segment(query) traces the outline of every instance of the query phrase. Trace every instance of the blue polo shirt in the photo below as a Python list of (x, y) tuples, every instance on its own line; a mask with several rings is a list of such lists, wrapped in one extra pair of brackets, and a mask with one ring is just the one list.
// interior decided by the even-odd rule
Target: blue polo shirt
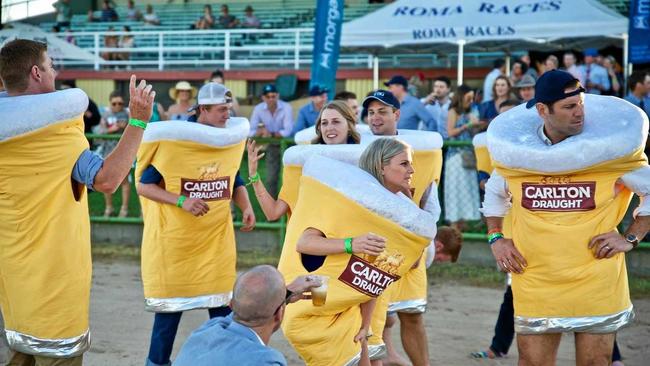
[(320, 112), (321, 111), (316, 109), (313, 102), (309, 102), (308, 104), (302, 107), (299, 111), (298, 116), (292, 131), (291, 136), (294, 136), (298, 132), (304, 129), (315, 125), (317, 119)]
[(402, 102), (400, 106), (400, 116), (397, 127), (399, 129), (406, 129), (417, 130), (421, 120), (429, 131), (437, 131), (437, 123), (433, 117), (426, 109), (419, 99), (407, 94)]

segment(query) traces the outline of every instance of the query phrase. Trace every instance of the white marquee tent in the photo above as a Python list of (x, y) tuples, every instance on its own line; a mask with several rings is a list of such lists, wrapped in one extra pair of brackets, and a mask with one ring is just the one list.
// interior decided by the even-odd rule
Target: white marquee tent
[(48, 55), (57, 60), (77, 60), (94, 61), (96, 57), (88, 51), (67, 42), (51, 33), (47, 33), (35, 26), (22, 23), (13, 23), (10, 28), (0, 29), (0, 47), (11, 40), (18, 39), (28, 39), (43, 42), (48, 44)]
[(376, 47), (385, 48), (394, 47), (415, 48), (426, 46), (449, 51), (458, 47), (458, 80), (462, 83), (463, 55), (465, 49), (483, 50), (550, 49), (566, 49), (600, 45), (608, 37), (624, 41), (624, 63), (627, 67), (627, 41), (628, 19), (595, 0), (399, 0), (367, 15), (344, 24), (341, 43), (342, 47)]

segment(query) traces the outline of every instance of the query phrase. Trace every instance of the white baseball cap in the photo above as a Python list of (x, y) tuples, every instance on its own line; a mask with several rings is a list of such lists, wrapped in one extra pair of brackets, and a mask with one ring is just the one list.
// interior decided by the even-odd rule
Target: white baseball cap
[(187, 111), (197, 110), (199, 105), (214, 105), (232, 103), (232, 99), (233, 100), (231, 91), (221, 84), (214, 82), (210, 82), (203, 85), (200, 89), (198, 93), (197, 104), (192, 107)]

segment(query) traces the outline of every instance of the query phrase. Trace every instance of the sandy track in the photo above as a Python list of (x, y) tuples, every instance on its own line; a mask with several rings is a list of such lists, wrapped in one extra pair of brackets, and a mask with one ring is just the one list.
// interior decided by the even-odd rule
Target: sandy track
[[(97, 261), (94, 265), (94, 280), (91, 298), (91, 313), (92, 349), (86, 354), (84, 364), (92, 366), (143, 365), (146, 357), (153, 316), (143, 310), (143, 302), (139, 268), (139, 263), (127, 261)], [(449, 284), (438, 285), (434, 283), (430, 286), (429, 305), (426, 317), (430, 353), (433, 365), (516, 365), (516, 347), (513, 347), (508, 358), (497, 361), (491, 360), (473, 360), (468, 355), (489, 345), (502, 294), (502, 289), (489, 289)], [(647, 365), (650, 353), (650, 300), (638, 300), (634, 302), (638, 314), (635, 323), (619, 333), (619, 340), (627, 365)], [(207, 319), (207, 311), (194, 311), (184, 314), (175, 346), (174, 356), (190, 332)], [(271, 345), (286, 355), (290, 365), (303, 365), (297, 355), (283, 338), (280, 331), (272, 337)], [(559, 352), (558, 365), (573, 365), (573, 336), (566, 335)], [(393, 339), (399, 341), (399, 329), (393, 331)]]

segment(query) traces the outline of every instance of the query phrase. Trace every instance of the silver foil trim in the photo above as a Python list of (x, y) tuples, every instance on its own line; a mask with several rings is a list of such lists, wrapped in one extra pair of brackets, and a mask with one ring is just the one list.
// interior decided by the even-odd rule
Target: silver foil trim
[[(370, 360), (376, 360), (384, 358), (387, 354), (385, 343), (380, 345), (368, 345), (369, 357)], [(354, 366), (358, 365), (361, 357), (361, 353), (359, 353), (356, 355), (346, 363), (345, 362), (344, 366)]]
[(570, 332), (607, 333), (612, 333), (625, 326), (633, 320), (635, 316), (632, 305), (631, 307), (618, 313), (603, 316), (583, 317), (549, 318), (530, 318), (518, 316), (515, 317), (515, 332), (522, 334), (534, 334), (547, 333)]
[(392, 303), (390, 303), (387, 312), (393, 312), (410, 313), (415, 314), (424, 313), (426, 310), (427, 301), (424, 299), (417, 299), (413, 300), (408, 300)]
[(11, 330), (5, 331), (7, 341), (11, 349), (22, 353), (39, 356), (61, 358), (80, 356), (90, 348), (90, 334), (88, 329), (81, 335), (76, 337), (57, 339), (45, 339), (36, 337)]
[(385, 344), (381, 344), (379, 345), (370, 345), (368, 346), (369, 350), (369, 356), (370, 360), (378, 360), (383, 358), (387, 356), (387, 350)]
[(232, 292), (217, 294), (193, 297), (163, 298), (145, 298), (145, 311), (163, 313), (178, 312), (195, 309), (200, 309), (213, 308), (227, 306), (232, 298)]

